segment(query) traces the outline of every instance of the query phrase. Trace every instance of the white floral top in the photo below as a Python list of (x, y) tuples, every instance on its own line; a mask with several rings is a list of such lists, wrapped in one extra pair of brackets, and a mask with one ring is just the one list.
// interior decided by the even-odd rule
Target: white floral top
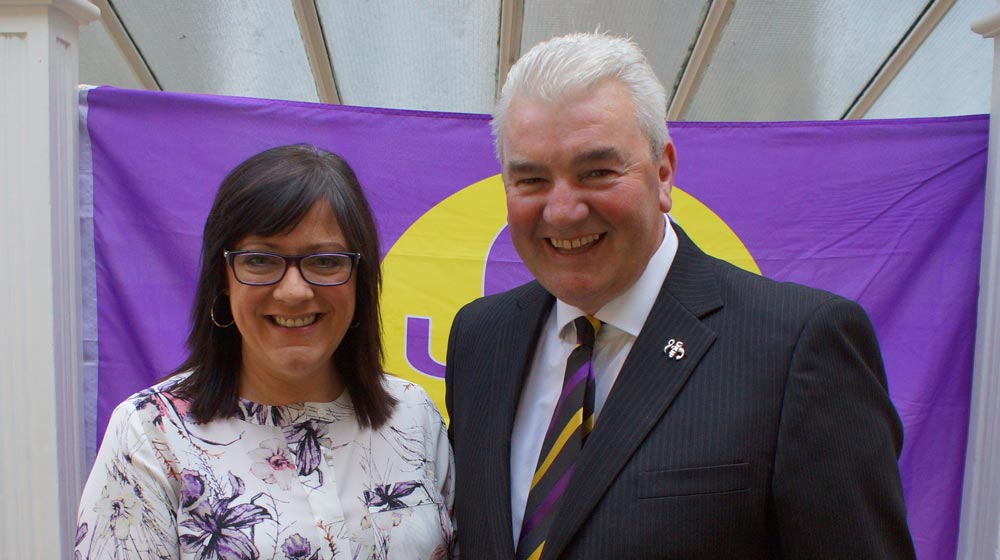
[(419, 386), (387, 375), (386, 386), (399, 402), (391, 418), (380, 430), (360, 429), (347, 391), (334, 402), (268, 406), (241, 400), (237, 416), (197, 425), (188, 415), (188, 402), (170, 393), (176, 377), (130, 397), (115, 409), (81, 500), (75, 558), (156, 559), (160, 558), (329, 560), (354, 559), (446, 559), (455, 553), (452, 515), (453, 463), (444, 423), (434, 404)]

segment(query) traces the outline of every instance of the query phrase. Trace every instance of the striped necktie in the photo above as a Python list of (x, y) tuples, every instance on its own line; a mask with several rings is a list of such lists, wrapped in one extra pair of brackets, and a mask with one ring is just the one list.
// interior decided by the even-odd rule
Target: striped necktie
[(517, 560), (537, 560), (540, 556), (559, 501), (575, 469), (575, 464), (583, 444), (593, 427), (594, 397), (595, 380), (591, 361), (594, 341), (602, 323), (592, 316), (582, 316), (575, 320), (577, 343), (568, 358), (562, 391), (546, 433), (530, 488), (516, 555)]

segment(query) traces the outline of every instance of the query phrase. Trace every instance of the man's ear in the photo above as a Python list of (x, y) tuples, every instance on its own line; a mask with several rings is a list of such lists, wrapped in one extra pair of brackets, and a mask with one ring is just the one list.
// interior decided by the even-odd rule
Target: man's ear
[(673, 144), (668, 140), (665, 144), (659, 160), (658, 173), (660, 184), (659, 202), (661, 211), (665, 213), (669, 212), (672, 206), (672, 200), (671, 191), (675, 175), (676, 165), (676, 150)]

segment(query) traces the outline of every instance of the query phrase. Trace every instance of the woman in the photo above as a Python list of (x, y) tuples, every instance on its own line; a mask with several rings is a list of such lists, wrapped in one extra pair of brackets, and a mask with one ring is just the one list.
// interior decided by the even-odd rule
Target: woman
[(380, 286), (379, 249), (374, 220), (353, 171), (339, 156), (308, 146), (298, 145), (270, 149), (240, 164), (222, 183), (205, 225), (199, 278), (185, 363), (166, 380), (129, 398), (115, 409), (82, 498), (76, 555), (81, 558), (203, 558), (242, 559), (447, 558), (453, 555), (454, 533), (451, 519), (452, 459), (441, 415), (420, 387), (383, 374), (378, 301)]

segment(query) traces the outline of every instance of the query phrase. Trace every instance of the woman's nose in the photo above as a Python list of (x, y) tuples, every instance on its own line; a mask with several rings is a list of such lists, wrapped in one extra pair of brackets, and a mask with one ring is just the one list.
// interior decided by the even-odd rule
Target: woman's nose
[(283, 277), (276, 286), (273, 293), (275, 298), (281, 301), (295, 301), (309, 298), (313, 296), (312, 285), (305, 281), (301, 273), (298, 263), (293, 265), (289, 265)]

